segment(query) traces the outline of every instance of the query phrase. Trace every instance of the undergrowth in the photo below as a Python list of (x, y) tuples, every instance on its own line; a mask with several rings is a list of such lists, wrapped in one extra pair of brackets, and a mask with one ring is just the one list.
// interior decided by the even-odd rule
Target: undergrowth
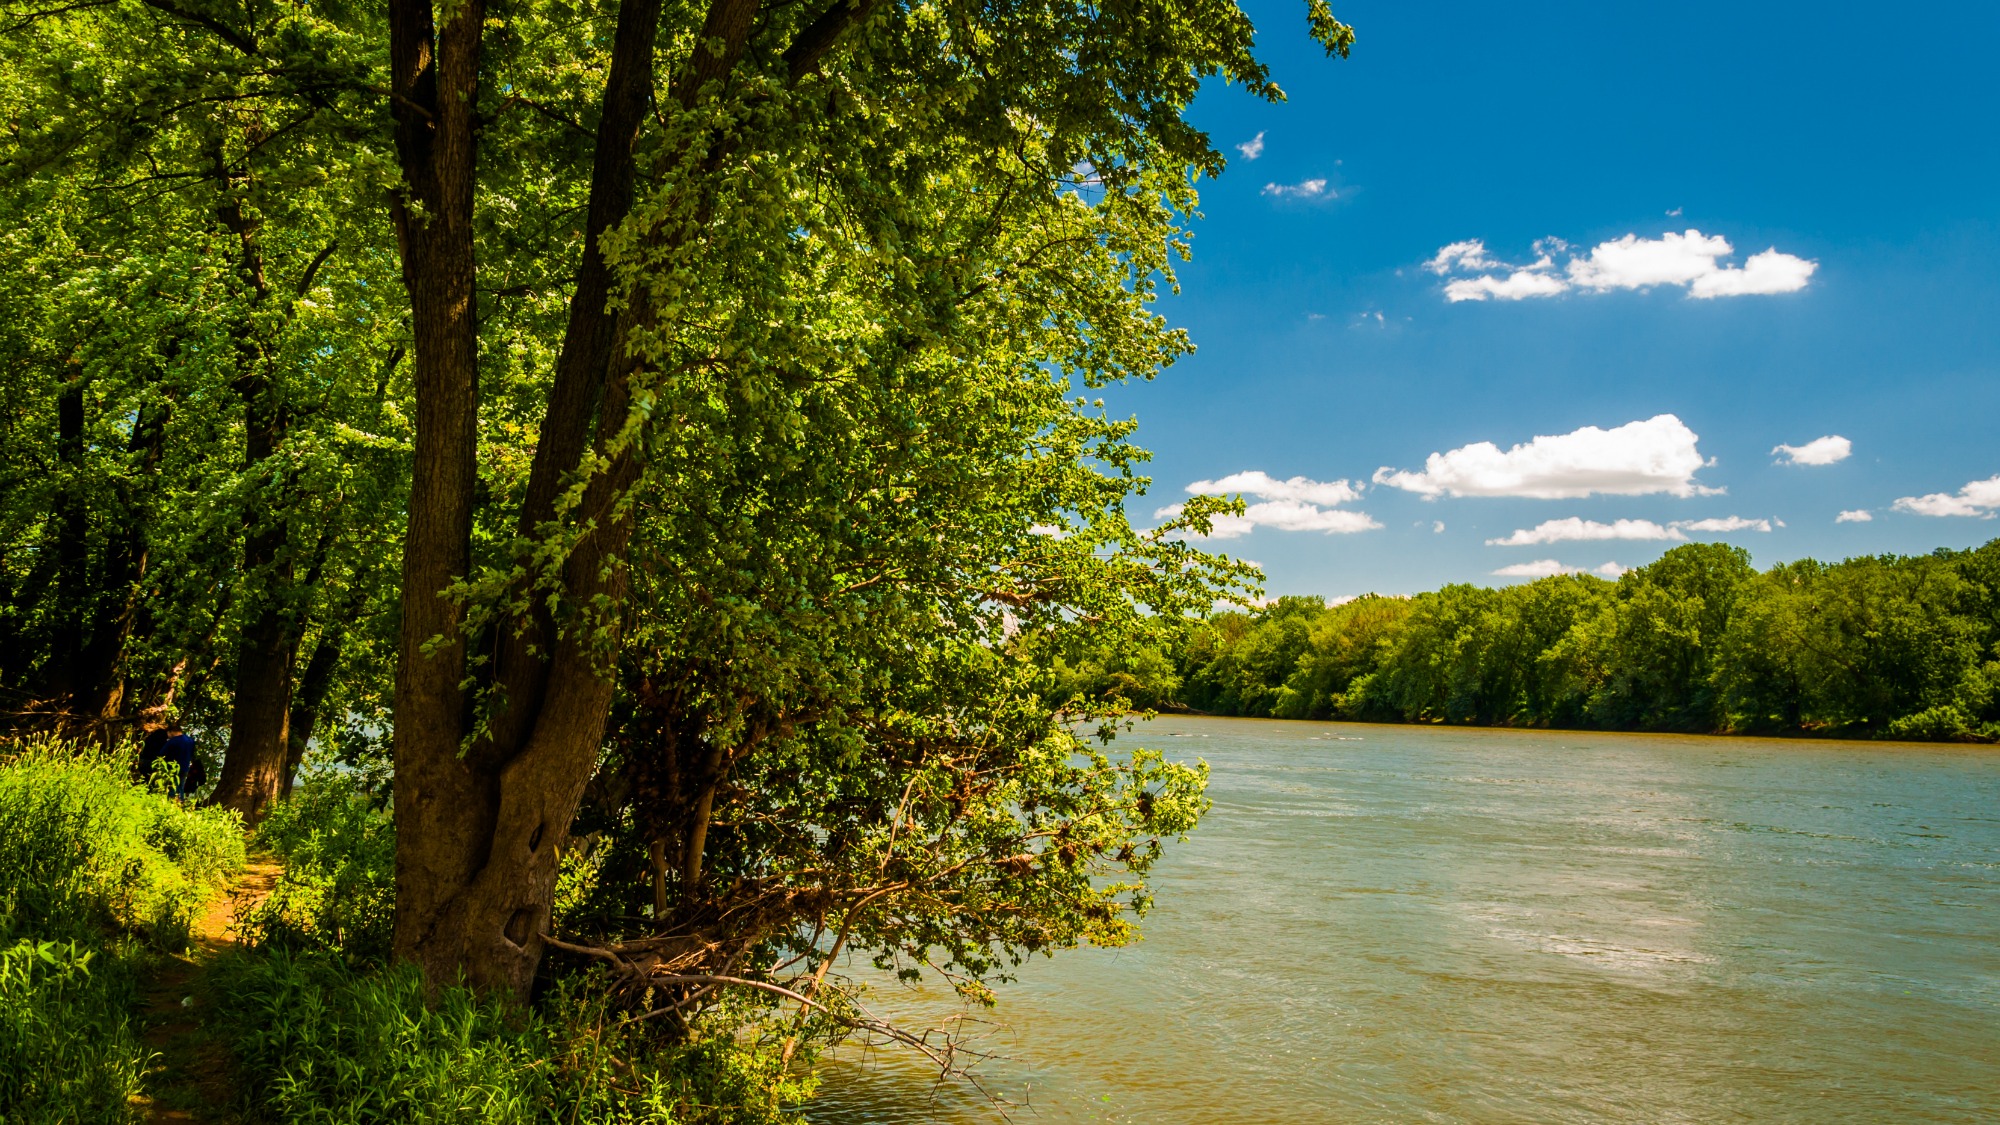
[(241, 830), (233, 813), (188, 808), (130, 781), (129, 760), (43, 741), (0, 755), (0, 1121), (8, 1125), (109, 1125), (128, 1121), (151, 1057), (134, 1027), (138, 968), (152, 950), (184, 948), (196, 913), (244, 859)]
[(388, 959), (393, 929), (395, 830), (391, 814), (351, 774), (328, 771), (307, 776), (291, 797), (275, 804), (256, 832), (256, 844), (282, 861), (283, 871), (268, 898), (238, 918), (239, 932), (255, 946), (336, 953), (354, 964), (380, 964)]
[(622, 1124), (769, 1125), (797, 1120), (780, 1108), (808, 1097), (813, 1079), (780, 1064), (777, 1044), (759, 1035), (749, 1012), (713, 1011), (688, 1034), (666, 1036), (657, 1025), (632, 1021), (608, 1007), (602, 982), (587, 972), (557, 980), (531, 1009), (457, 988), (440, 988), (427, 1004), (424, 983), (411, 966), (389, 964), (394, 902), (394, 824), (391, 811), (353, 774), (324, 771), (304, 778), (293, 796), (276, 805), (256, 832), (255, 844), (283, 862), (283, 873), (269, 898), (237, 921), (251, 952), (216, 963), (204, 987), (238, 1073), (259, 1076), (244, 1088), (240, 1110), (256, 1121), (342, 1125), (400, 1122), (477, 1125), (618, 1125)]
[(604, 1007), (583, 978), (568, 982), (536, 1010), (520, 1009), (461, 988), (442, 988), (428, 1005), (421, 976), (407, 964), (363, 972), (328, 952), (273, 950), (220, 963), (208, 979), (220, 1028), (231, 1044), (238, 1072), (259, 1075), (241, 1107), (262, 1120), (337, 1125), (407, 1122), (423, 1125), (674, 1123), (729, 1125), (770, 1125), (797, 1120), (772, 1106), (804, 1097), (809, 1079), (785, 1077), (774, 1054), (720, 1034), (673, 1046), (660, 1045)]

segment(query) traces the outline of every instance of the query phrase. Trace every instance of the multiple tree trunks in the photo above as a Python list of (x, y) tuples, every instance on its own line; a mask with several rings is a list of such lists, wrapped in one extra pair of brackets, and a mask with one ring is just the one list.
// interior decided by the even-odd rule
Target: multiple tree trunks
[[(393, 0), (391, 7), (392, 90), (399, 158), (422, 222), (401, 202), (396, 218), (416, 342), (416, 465), (404, 559), (394, 744), (398, 832), (396, 954), (421, 966), (432, 981), (463, 978), (480, 987), (525, 994), (542, 956), (560, 848), (597, 763), (615, 687), (603, 655), (617, 625), (559, 630), (544, 606), (497, 629), (488, 688), (494, 708), (476, 739), (465, 683), (467, 659), (461, 609), (442, 592), (467, 573), (475, 483), (476, 345), (472, 227), (476, 140), (473, 121), (483, 8), (477, 0), (453, 8), (442, 29), (434, 29), (431, 0)], [(653, 60), (662, 12), (660, 0), (627, 0), (620, 7), (593, 160), (586, 247), (518, 524), (524, 537), (538, 537), (555, 518), (560, 486), (593, 446), (608, 457), (568, 519), (592, 530), (570, 551), (561, 576), (570, 605), (617, 604), (623, 599), (631, 517), (617, 503), (639, 478), (637, 459), (614, 442), (628, 415), (630, 381), (640, 366), (626, 342), (653, 316), (645, 292), (632, 292), (621, 315), (609, 311), (612, 276), (599, 251), (599, 237), (626, 217), (634, 201), (634, 147), (654, 93)], [(756, 0), (714, 0), (686, 69), (673, 77), (672, 100), (689, 108), (742, 59), (759, 6)], [(803, 32), (787, 62), (801, 70), (818, 60), (867, 5), (837, 3)]]

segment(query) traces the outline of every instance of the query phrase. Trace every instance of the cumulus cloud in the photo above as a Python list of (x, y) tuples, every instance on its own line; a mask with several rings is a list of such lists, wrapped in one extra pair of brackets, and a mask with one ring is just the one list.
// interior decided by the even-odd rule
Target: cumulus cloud
[(1446, 284), (1445, 291), (1449, 302), (1490, 299), (1511, 300), (1558, 295), (1568, 288), (1567, 283), (1560, 277), (1530, 270), (1518, 270), (1504, 277), (1488, 276), (1454, 279)]
[(1774, 521), (1767, 519), (1752, 519), (1733, 515), (1728, 517), (1710, 518), (1695, 520), (1675, 521), (1672, 527), (1677, 530), (1716, 533), (1724, 533), (1749, 530), (1765, 533), (1772, 531)]
[(1629, 570), (1612, 560), (1588, 571), (1581, 567), (1567, 565), (1553, 559), (1543, 559), (1531, 562), (1516, 564), (1500, 568), (1492, 572), (1495, 576), (1537, 579), (1560, 575), (1593, 573), (1612, 578), (1617, 578)]
[[(1332, 507), (1360, 498), (1361, 486), (1348, 480), (1318, 481), (1300, 475), (1280, 480), (1260, 470), (1249, 470), (1210, 480), (1196, 480), (1185, 487), (1189, 494), (1217, 496), (1238, 494), (1261, 501), (1249, 504), (1242, 516), (1226, 515), (1213, 517), (1210, 539), (1240, 538), (1260, 526), (1289, 531), (1315, 531), (1327, 534), (1345, 534), (1377, 529), (1383, 526), (1365, 513)], [(1155, 518), (1179, 517), (1184, 505), (1174, 504), (1156, 510)]]
[(1261, 156), (1265, 146), (1265, 132), (1261, 131), (1250, 140), (1239, 144), (1235, 146), (1239, 152), (1246, 161), (1254, 161)]
[(1852, 454), (1852, 442), (1840, 435), (1826, 435), (1800, 445), (1779, 444), (1770, 452), (1781, 459), (1780, 463), (1810, 466), (1821, 466), (1834, 464), (1846, 459)]
[(1610, 524), (1572, 517), (1547, 521), (1531, 529), (1517, 529), (1510, 536), (1486, 540), (1488, 545), (1509, 546), (1527, 546), (1569, 541), (1620, 540), (1681, 540), (1686, 538), (1677, 528), (1642, 519), (1619, 519)]
[(1536, 243), (1537, 261), (1514, 267), (1491, 257), (1480, 239), (1443, 246), (1424, 266), (1436, 274), (1487, 272), (1448, 281), (1444, 289), (1447, 301), (1510, 300), (1553, 296), (1573, 290), (1596, 292), (1666, 286), (1683, 287), (1692, 299), (1793, 292), (1806, 287), (1818, 263), (1770, 248), (1750, 256), (1740, 267), (1723, 263), (1735, 250), (1725, 237), (1690, 229), (1682, 233), (1666, 232), (1656, 239), (1644, 239), (1633, 233), (1598, 244), (1586, 253), (1570, 255), (1560, 268), (1553, 255), (1569, 249), (1557, 238)]
[(1871, 511), (1863, 509), (1843, 510), (1836, 517), (1836, 523), (1863, 522), (1871, 522), (1873, 518)]
[(1498, 268), (1503, 265), (1489, 256), (1483, 240), (1474, 239), (1450, 243), (1442, 247), (1433, 258), (1424, 263), (1424, 268), (1435, 274), (1442, 275), (1457, 269), (1468, 270), (1481, 270)]
[(1970, 482), (1961, 488), (1957, 494), (1935, 493), (1917, 497), (1903, 497), (1894, 501), (1894, 509), (1927, 516), (1940, 517), (1956, 516), (1992, 518), (2000, 511), (2000, 474), (1986, 480)]
[(1531, 562), (1520, 563), (1502, 567), (1492, 572), (1495, 576), (1507, 577), (1540, 578), (1564, 574), (1582, 573), (1581, 568), (1569, 566), (1553, 559), (1544, 559)]
[(1347, 480), (1317, 481), (1301, 476), (1278, 480), (1259, 470), (1235, 473), (1216, 480), (1198, 480), (1187, 485), (1185, 491), (1198, 495), (1226, 495), (1239, 493), (1268, 500), (1291, 500), (1320, 505), (1335, 505), (1359, 499), (1360, 489), (1356, 484)]
[(1607, 523), (1573, 517), (1546, 521), (1530, 529), (1518, 529), (1506, 537), (1485, 540), (1488, 545), (1505, 546), (1528, 546), (1571, 541), (1626, 540), (1653, 540), (1686, 541), (1686, 531), (1720, 533), (1748, 530), (1769, 533), (1773, 527), (1773, 520), (1730, 516), (1697, 520), (1682, 520), (1664, 524), (1642, 519), (1620, 519)]
[(1336, 193), (1328, 190), (1328, 180), (1321, 178), (1313, 178), (1294, 184), (1267, 183), (1261, 191), (1264, 195), (1282, 198), (1306, 199), (1333, 198)]
[(1682, 497), (1716, 494), (1723, 490), (1704, 487), (1693, 478), (1704, 462), (1697, 448), (1698, 436), (1671, 413), (1607, 430), (1590, 425), (1562, 435), (1543, 435), (1504, 451), (1492, 442), (1479, 442), (1428, 456), (1423, 470), (1409, 471), (1383, 466), (1373, 476), (1375, 483), (1432, 496), (1505, 496), (1549, 499), (1580, 498), (1594, 494), (1635, 495), (1664, 493)]
[[(1221, 515), (1212, 518), (1209, 539), (1229, 539), (1243, 537), (1259, 526), (1289, 531), (1316, 531), (1328, 534), (1344, 534), (1378, 529), (1383, 526), (1365, 513), (1347, 510), (1329, 509), (1294, 500), (1278, 500), (1249, 505), (1242, 516)], [(1183, 505), (1175, 504), (1159, 508), (1154, 518), (1167, 519), (1179, 516)]]

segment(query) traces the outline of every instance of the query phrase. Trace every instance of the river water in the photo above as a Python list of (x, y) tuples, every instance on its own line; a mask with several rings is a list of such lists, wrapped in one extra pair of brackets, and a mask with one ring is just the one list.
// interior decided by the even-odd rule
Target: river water
[[(1121, 950), (1085, 949), (1030, 963), (984, 1020), (982, 1047), (1001, 1055), (976, 1071), (1015, 1122), (2000, 1122), (2000, 749), (1175, 718), (1154, 721), (1122, 739), (1211, 763), (1213, 809), (1195, 835), (1156, 868), (1157, 905), (1138, 944)], [(995, 1105), (958, 1083), (939, 1087), (905, 1052), (843, 1049), (808, 1115), (815, 1125), (1002, 1122)], [(910, 1023), (961, 1011), (945, 994), (887, 986), (870, 1003)]]

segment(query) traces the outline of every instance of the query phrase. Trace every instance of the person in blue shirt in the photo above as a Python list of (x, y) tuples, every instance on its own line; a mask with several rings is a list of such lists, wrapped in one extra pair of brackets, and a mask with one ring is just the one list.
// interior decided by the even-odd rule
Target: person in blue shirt
[(205, 781), (205, 767), (196, 752), (196, 741), (176, 723), (171, 724), (147, 736), (138, 761), (141, 777), (150, 782), (157, 771), (170, 764), (175, 767), (174, 780), (170, 793), (175, 799), (183, 800), (199, 790)]

